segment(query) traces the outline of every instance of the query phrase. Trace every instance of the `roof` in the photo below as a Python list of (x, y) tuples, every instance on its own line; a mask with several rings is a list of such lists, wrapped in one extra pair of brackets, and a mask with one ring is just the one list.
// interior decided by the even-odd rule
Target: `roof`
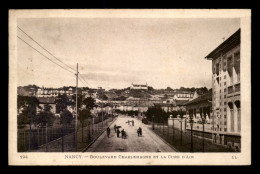
[(184, 104), (188, 102), (188, 100), (176, 100), (176, 106), (184, 105)]
[(37, 97), (38, 100), (40, 104), (54, 104), (55, 102), (55, 101), (54, 97)]
[(215, 49), (205, 57), (205, 58), (210, 60), (214, 58), (219, 56), (221, 53), (225, 53), (227, 51), (231, 49), (239, 44), (240, 44), (240, 37), (241, 29), (238, 29), (237, 31), (222, 43)]
[(212, 92), (209, 92), (205, 94), (200, 96), (197, 98), (186, 103), (185, 104), (185, 105), (189, 105), (198, 103), (204, 101), (208, 102), (211, 101), (212, 101)]
[(173, 107), (174, 105), (174, 104), (160, 103), (154, 103), (154, 106), (169, 107)]

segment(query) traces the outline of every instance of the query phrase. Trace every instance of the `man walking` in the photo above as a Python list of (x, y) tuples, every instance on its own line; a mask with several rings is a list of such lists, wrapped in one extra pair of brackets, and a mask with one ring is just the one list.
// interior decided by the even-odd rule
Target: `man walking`
[(139, 127), (140, 136), (142, 136), (142, 129), (143, 128)]
[(107, 128), (107, 136), (109, 139), (110, 132), (110, 128), (108, 126)]
[(119, 139), (120, 132), (119, 128), (117, 128), (117, 136)]
[(115, 123), (114, 128), (115, 133), (117, 133), (117, 127)]

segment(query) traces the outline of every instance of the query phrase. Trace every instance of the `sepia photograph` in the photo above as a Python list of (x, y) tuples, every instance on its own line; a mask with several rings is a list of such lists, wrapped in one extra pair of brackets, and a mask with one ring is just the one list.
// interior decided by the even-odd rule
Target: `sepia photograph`
[(251, 155), (251, 83), (250, 79), (251, 45), (251, 10), (175, 10), (9, 10), (9, 154), (9, 165), (215, 165), (250, 165)]

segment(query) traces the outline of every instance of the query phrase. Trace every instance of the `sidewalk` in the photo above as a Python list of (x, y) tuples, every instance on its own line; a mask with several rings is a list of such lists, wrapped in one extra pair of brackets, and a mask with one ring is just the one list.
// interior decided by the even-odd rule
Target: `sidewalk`
[[(148, 129), (149, 129), (159, 136), (163, 139), (170, 144), (179, 151), (182, 152), (190, 152), (191, 148), (191, 137), (189, 133), (185, 134), (183, 130), (182, 134), (181, 136), (181, 131), (177, 129), (174, 129), (174, 133), (173, 135), (173, 130), (170, 126), (168, 131), (168, 126), (164, 126), (164, 133), (163, 131), (163, 127), (157, 126), (155, 126), (155, 130), (152, 130), (152, 125), (147, 125)], [(210, 141), (206, 139), (204, 141), (204, 152), (234, 152), (231, 150), (227, 149), (227, 148), (220, 145), (214, 144)], [(200, 138), (193, 136), (193, 152), (203, 152), (203, 138)]]
[[(92, 127), (90, 127), (90, 130), (89, 130), (89, 126), (83, 128), (83, 142), (82, 139), (82, 128), (80, 127), (78, 128), (77, 135), (77, 151), (80, 152), (91, 143), (91, 141), (99, 135), (102, 131), (106, 129), (106, 125), (109, 125), (112, 121), (112, 119), (110, 118), (106, 120), (104, 120), (103, 126), (103, 130), (102, 127), (102, 122), (98, 123), (93, 126), (93, 133), (92, 131)], [(64, 145), (64, 152), (75, 152), (75, 134), (74, 132), (70, 134), (63, 137)], [(62, 138), (59, 138), (55, 140), (48, 143), (48, 152), (62, 152)], [(29, 152), (46, 152), (46, 144), (45, 144), (36, 149), (37, 150), (32, 150)], [(90, 133), (91, 137), (89, 140), (89, 131), (90, 131)]]

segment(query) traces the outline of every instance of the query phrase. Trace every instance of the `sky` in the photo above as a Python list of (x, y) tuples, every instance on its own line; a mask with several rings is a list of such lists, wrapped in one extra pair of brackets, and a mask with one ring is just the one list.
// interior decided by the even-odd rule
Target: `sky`
[[(71, 71), (70, 66), (76, 73), (76, 64), (78, 63), (80, 77), (83, 78), (79, 82), (79, 87), (87, 86), (93, 88), (102, 87), (107, 89), (118, 88), (125, 88), (130, 86), (132, 82), (140, 84), (147, 84), (157, 89), (162, 88), (170, 87), (174, 89), (181, 87), (204, 87), (211, 88), (212, 62), (204, 58), (220, 44), (231, 35), (240, 28), (240, 20), (235, 18), (231, 19), (212, 18), (202, 19), (191, 19), (159, 18), (157, 19), (149, 18), (45, 18), (22, 18), (17, 20), (19, 27), (52, 54), (51, 55), (35, 43), (25, 34), (21, 30), (17, 30), (17, 35), (29, 44), (53, 61)], [(17, 38), (18, 54), (17, 58), (18, 64), (18, 86), (22, 86), (33, 84), (40, 86), (51, 87), (76, 86), (76, 78), (75, 74), (68, 71), (53, 63)], [(58, 61), (53, 55), (70, 67), (68, 67)]]

